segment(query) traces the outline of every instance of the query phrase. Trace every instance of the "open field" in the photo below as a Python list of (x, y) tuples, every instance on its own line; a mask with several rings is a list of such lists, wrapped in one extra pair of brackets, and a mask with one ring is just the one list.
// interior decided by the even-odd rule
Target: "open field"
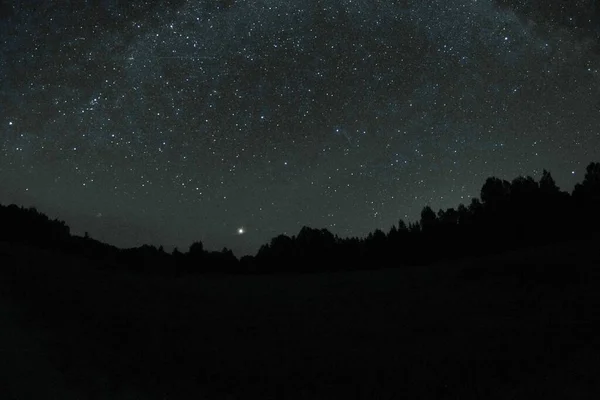
[(141, 276), (103, 270), (101, 265), (74, 257), (5, 244), (0, 245), (0, 383), (10, 399), (44, 398), (49, 399), (175, 399), (186, 398), (225, 399), (329, 399), (333, 398), (362, 399), (462, 399), (597, 398), (600, 390), (600, 256), (596, 238), (447, 265), (307, 275), (267, 276), (199, 276), (175, 279)]

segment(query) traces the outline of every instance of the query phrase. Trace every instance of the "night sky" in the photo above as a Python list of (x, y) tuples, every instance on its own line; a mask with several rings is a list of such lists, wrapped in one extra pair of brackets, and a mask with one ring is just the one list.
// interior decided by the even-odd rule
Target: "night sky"
[(600, 8), (595, 1), (389, 0), (236, 0), (148, 2), (117, 0), (63, 1), (0, 1), (0, 203), (34, 206), (51, 217), (65, 220), (76, 235), (88, 231), (92, 237), (124, 248), (149, 243), (185, 251), (194, 240), (202, 240), (207, 249), (232, 248), (237, 256), (252, 253), (278, 233), (296, 234), (303, 225), (327, 229), (341, 236), (362, 236), (378, 227), (386, 231), (400, 219), (415, 221), (424, 204), (436, 209), (458, 206), (476, 196), (488, 175), (510, 179), (522, 174), (539, 178), (543, 168), (549, 169), (561, 188), (570, 192), (590, 161), (600, 161)]

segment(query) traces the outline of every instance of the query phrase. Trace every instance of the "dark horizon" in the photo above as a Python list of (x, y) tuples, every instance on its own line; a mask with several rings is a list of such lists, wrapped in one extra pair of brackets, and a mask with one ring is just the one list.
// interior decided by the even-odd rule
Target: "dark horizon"
[[(201, 240), (207, 250), (219, 251), (224, 247), (231, 249), (238, 258), (248, 255), (255, 255), (261, 246), (267, 243), (272, 238), (280, 234), (293, 235), (297, 234), (302, 227), (308, 225), (300, 223), (295, 231), (279, 232), (272, 231), (272, 235), (263, 242), (250, 246), (238, 244), (245, 241), (238, 232), (220, 238), (204, 237), (192, 238), (189, 243), (177, 244), (160, 242), (160, 235), (155, 231), (145, 232), (146, 236), (149, 232), (156, 239), (147, 241), (140, 239), (121, 242), (116, 232), (119, 232), (119, 225), (131, 231), (143, 232), (142, 226), (128, 226), (127, 220), (115, 221), (113, 225), (109, 225), (103, 230), (94, 232), (94, 217), (84, 217), (74, 218), (75, 221), (79, 221), (78, 225), (72, 224), (69, 219), (62, 216), (69, 212), (63, 212), (47, 210), (33, 203), (11, 201), (6, 203), (0, 202), (0, 204), (13, 204), (27, 208), (34, 207), (52, 219), (64, 220), (70, 227), (73, 234), (83, 237), (86, 231), (93, 238), (100, 241), (123, 249), (139, 247), (143, 245), (162, 246), (169, 254), (176, 248), (186, 252), (190, 245)], [(440, 209), (430, 204), (425, 204), (414, 212), (414, 218), (399, 217), (389, 226), (376, 226), (359, 235), (352, 236), (353, 237), (364, 238), (376, 229), (386, 232), (401, 219), (408, 224), (419, 221), (421, 209), (425, 206), (431, 206), (436, 212)], [(570, 189), (566, 189), (557, 183), (558, 188), (563, 192), (572, 193), (574, 186), (581, 181), (575, 181)], [(466, 199), (461, 204), (468, 205), (472, 198), (480, 198), (480, 193), (478, 192), (472, 196)], [(311, 226), (311, 228), (322, 229), (327, 229), (334, 234), (338, 234), (336, 230), (322, 226)], [(516, 177), (497, 177), (511, 180)], [(350, 236), (337, 235), (344, 239)], [(459, 204), (448, 206), (456, 208)], [(248, 248), (247, 252), (243, 252), (244, 248)], [(521, 176), (531, 176), (529, 173)], [(485, 182), (483, 178), (480, 187)], [(536, 180), (540, 177), (533, 176)], [(249, 228), (244, 226), (245, 231)]]
[[(92, 230), (84, 225), (78, 227), (71, 224), (69, 220), (64, 218), (58, 213), (48, 212), (35, 204), (20, 203), (14, 202), (4, 204), (1, 201), (0, 204), (8, 205), (13, 204), (20, 207), (28, 208), (32, 207), (46, 215), (51, 219), (56, 219), (65, 221), (70, 228), (72, 234), (83, 237), (87, 232), (92, 238), (121, 249), (135, 248), (145, 245), (149, 245), (157, 247), (163, 247), (166, 252), (171, 253), (176, 247), (179, 251), (186, 252), (194, 242), (200, 241), (204, 244), (204, 248), (210, 251), (219, 251), (225, 247), (232, 250), (238, 259), (244, 256), (249, 255), (255, 256), (261, 245), (268, 244), (269, 240), (278, 235), (283, 234), (291, 236), (296, 235), (302, 227), (310, 225), (300, 225), (296, 231), (286, 232), (273, 232), (272, 236), (264, 242), (257, 245), (256, 249), (245, 254), (237, 252), (235, 239), (239, 237), (239, 233), (230, 235), (232, 240), (228, 243), (226, 239), (219, 241), (212, 238), (200, 237), (193, 239), (186, 245), (177, 245), (155, 241), (143, 242), (139, 240), (129, 245), (119, 245), (119, 239), (114, 239), (116, 235), (116, 231), (107, 231), (101, 236), (94, 235)], [(397, 226), (398, 220), (402, 220), (407, 224), (419, 222), (421, 212), (423, 207), (430, 206), (436, 213), (440, 209), (434, 207), (429, 204), (425, 204), (417, 211), (414, 219), (406, 219), (399, 217), (391, 226), (379, 226), (361, 235), (351, 236), (361, 239), (366, 238), (368, 234), (376, 230), (381, 230), (387, 233), (392, 226)], [(471, 200), (480, 198), (480, 192), (476, 195), (466, 200), (461, 204), (468, 206)], [(332, 234), (337, 234), (334, 230), (319, 226), (309, 226), (315, 229), (328, 229)], [(567, 193), (571, 193), (574, 189), (566, 190), (562, 188), (557, 184), (558, 189)], [(456, 208), (460, 204), (455, 204), (449, 208)], [(337, 235), (342, 239), (351, 237)], [(217, 242), (224, 244), (221, 245), (210, 245)], [(504, 179), (509, 177), (496, 177), (500, 179)], [(581, 182), (575, 182), (574, 185)], [(482, 184), (486, 181), (483, 179)]]
[(193, 242), (188, 249), (170, 249), (146, 243), (132, 248), (115, 248), (88, 235), (74, 236), (66, 222), (54, 219), (36, 209), (16, 205), (0, 206), (0, 240), (12, 243), (27, 243), (73, 254), (83, 255), (93, 260), (103, 260), (114, 268), (123, 268), (143, 272), (176, 275), (192, 273), (260, 273), (317, 272), (424, 265), (503, 253), (512, 250), (587, 238), (599, 232), (600, 216), (600, 163), (592, 162), (587, 165), (584, 179), (576, 184), (571, 194), (560, 190), (550, 172), (544, 169), (539, 181), (530, 176), (519, 176), (509, 181), (495, 177), (488, 177), (480, 189), (480, 197), (472, 198), (469, 203), (436, 211), (426, 204), (422, 209), (418, 221), (399, 220), (387, 230), (376, 229), (364, 237), (340, 237), (325, 228), (317, 228), (304, 225), (298, 233), (281, 232), (262, 244), (255, 254), (236, 257), (230, 248), (210, 249), (200, 238)]

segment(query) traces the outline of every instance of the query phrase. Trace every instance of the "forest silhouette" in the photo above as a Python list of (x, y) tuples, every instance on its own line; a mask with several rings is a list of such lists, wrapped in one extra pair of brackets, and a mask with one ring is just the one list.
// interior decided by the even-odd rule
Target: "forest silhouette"
[(530, 176), (520, 176), (510, 181), (490, 176), (481, 187), (480, 198), (473, 198), (468, 205), (463, 204), (436, 212), (428, 205), (422, 209), (419, 221), (407, 223), (401, 219), (387, 232), (377, 229), (363, 238), (341, 238), (326, 229), (303, 227), (296, 236), (279, 235), (260, 247), (256, 255), (236, 258), (231, 250), (207, 251), (199, 240), (194, 242), (184, 254), (176, 248), (172, 253), (165, 252), (162, 246), (143, 245), (137, 248), (121, 249), (91, 238), (87, 233), (83, 237), (70, 234), (70, 230), (64, 221), (52, 220), (35, 208), (24, 208), (13, 204), (6, 206), (0, 205), (0, 241), (27, 244), (53, 249), (103, 262), (107, 266), (155, 274), (236, 273), (260, 274), (265, 273), (317, 272), (373, 269), (411, 265), (422, 265), (470, 257), (501, 253), (506, 251), (590, 236), (599, 230), (600, 210), (600, 163), (592, 162), (587, 167), (583, 181), (575, 185), (572, 193), (561, 191), (548, 171), (544, 170), (539, 182)]

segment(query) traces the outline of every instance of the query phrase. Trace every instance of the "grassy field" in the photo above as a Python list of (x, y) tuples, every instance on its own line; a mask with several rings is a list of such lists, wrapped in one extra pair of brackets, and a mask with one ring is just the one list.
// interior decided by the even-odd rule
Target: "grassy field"
[(597, 238), (446, 265), (292, 276), (202, 276), (183, 278), (152, 278), (105, 270), (100, 264), (40, 250), (0, 243), (0, 391), (12, 399), (256, 399), (464, 399), (597, 398), (600, 393), (600, 260)]

